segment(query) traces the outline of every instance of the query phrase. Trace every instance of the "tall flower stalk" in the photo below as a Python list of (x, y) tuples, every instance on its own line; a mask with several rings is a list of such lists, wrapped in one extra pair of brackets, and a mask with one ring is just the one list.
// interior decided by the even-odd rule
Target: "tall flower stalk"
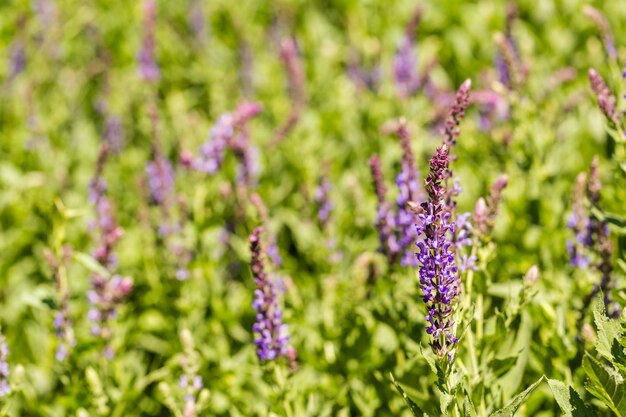
[(456, 335), (456, 325), (454, 317), (460, 291), (460, 281), (455, 260), (452, 237), (454, 233), (454, 224), (451, 220), (451, 210), (446, 201), (445, 179), (449, 164), (449, 147), (445, 144), (438, 148), (435, 155), (431, 158), (429, 174), (425, 181), (425, 188), (428, 198), (420, 205), (421, 209), (418, 215), (417, 231), (421, 239), (417, 241), (417, 257), (419, 264), (419, 283), (422, 293), (422, 299), (426, 305), (427, 311), (426, 319), (427, 323), (426, 330), (431, 339), (430, 344), (437, 356), (452, 361), (454, 357), (454, 347), (458, 342)]
[(419, 5), (414, 11), (412, 16), (406, 27), (404, 35), (400, 42), (394, 58), (393, 67), (393, 71), (397, 94), (401, 97), (408, 97), (414, 94), (419, 88), (422, 82), (422, 77), (419, 75), (417, 67), (417, 53), (414, 39), (415, 33), (421, 19), (422, 13), (422, 9)]
[(280, 49), (280, 56), (286, 69), (291, 101), (291, 110), (286, 121), (278, 130), (273, 143), (279, 143), (290, 133), (300, 120), (301, 114), (306, 104), (305, 77), (305, 72), (301, 56), (295, 38), (286, 38), (281, 42)]
[[(89, 185), (89, 199), (95, 208), (96, 216), (94, 228), (97, 233), (98, 245), (94, 252), (94, 257), (108, 273), (93, 272), (91, 279), (91, 288), (87, 294), (90, 305), (88, 317), (91, 322), (92, 334), (101, 338), (108, 344), (112, 331), (109, 323), (116, 315), (118, 307), (131, 291), (132, 287), (132, 279), (115, 274), (117, 267), (117, 261), (113, 250), (117, 242), (124, 233), (115, 221), (112, 205), (108, 197), (106, 183), (103, 177), (103, 173), (109, 152), (108, 143), (103, 143), (101, 146), (96, 169), (96, 173)], [(114, 355), (111, 347), (107, 345), (106, 352), (109, 356)]]
[(378, 155), (373, 155), (369, 161), (374, 189), (377, 197), (378, 205), (375, 225), (378, 231), (380, 242), (380, 249), (386, 256), (390, 265), (394, 263), (400, 250), (397, 239), (396, 232), (396, 221), (393, 207), (390, 202), (386, 200), (386, 189)]
[(261, 241), (262, 228), (256, 227), (250, 236), (251, 268), (256, 287), (254, 294), (253, 308), (257, 311), (255, 324), (252, 326), (255, 337), (254, 341), (258, 358), (262, 362), (275, 360), (280, 357), (289, 357), (290, 350), (288, 343), (289, 339), (287, 325), (282, 322), (282, 311), (278, 303), (277, 292), (274, 284), (269, 278), (265, 270), (264, 253)]

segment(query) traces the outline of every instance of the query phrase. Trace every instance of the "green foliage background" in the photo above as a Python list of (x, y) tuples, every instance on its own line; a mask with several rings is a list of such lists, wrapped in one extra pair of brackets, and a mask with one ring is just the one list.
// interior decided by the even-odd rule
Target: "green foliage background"
[[(229, 190), (236, 172), (233, 159), (214, 177), (177, 168), (176, 190), (187, 203), (190, 220), (184, 231), (187, 244), (195, 250), (191, 279), (181, 283), (173, 278), (172, 258), (156, 235), (157, 212), (147, 204), (142, 185), (153, 139), (149, 116), (150, 103), (156, 103), (159, 119), (158, 137), (168, 157), (176, 162), (182, 149), (197, 150), (217, 117), (247, 98), (262, 102), (265, 111), (251, 123), (251, 141), (261, 149), (258, 192), (266, 203), (285, 263), (275, 273), (291, 278), (285, 294), (285, 316), (301, 367), (288, 381), (285, 396), (297, 416), (377, 416), (410, 415), (388, 376), (390, 371), (418, 404), (432, 402), (435, 378), (418, 347), (428, 345), (415, 269), (389, 267), (377, 250), (376, 204), (366, 160), (378, 152), (391, 192), (402, 155), (396, 139), (381, 134), (380, 127), (391, 118), (406, 117), (413, 136), (413, 147), (421, 174), (426, 176), (427, 162), (441, 138), (429, 126), (436, 112), (424, 94), (403, 100), (395, 95), (392, 72), (393, 55), (416, 3), (411, 1), (217, 0), (203, 3), (207, 34), (200, 43), (187, 25), (187, 1), (158, 1), (157, 55), (163, 78), (148, 84), (138, 78), (136, 55), (141, 43), (141, 2), (57, 0), (54, 21), (45, 24), (26, 0), (0, 2), (0, 323), (11, 351), (13, 394), (1, 400), (6, 415), (98, 415), (84, 371), (91, 366), (100, 377), (113, 415), (169, 415), (157, 386), (161, 380), (175, 388), (180, 374), (180, 329), (190, 328), (200, 355), (201, 375), (211, 395), (204, 415), (245, 416), (281, 414), (275, 385), (266, 380), (256, 357), (251, 332), (254, 316), (247, 236), (261, 220), (249, 204), (244, 206), (245, 221), (236, 223), (228, 246), (219, 237), (239, 202)], [(583, 396), (582, 343), (576, 341), (576, 322), (582, 301), (599, 277), (571, 268), (565, 250), (571, 190), (578, 171), (586, 171), (593, 156), (600, 155), (604, 210), (624, 217), (625, 178), (614, 159), (615, 141), (606, 133), (605, 122), (587, 85), (587, 70), (593, 66), (606, 78), (621, 102), (623, 88), (619, 64), (608, 59), (596, 27), (582, 12), (584, 1), (518, 1), (519, 17), (512, 32), (530, 72), (526, 85), (512, 97), (512, 119), (488, 133), (480, 130), (475, 105), (466, 114), (453, 165), (463, 187), (458, 209), (469, 212), (501, 172), (510, 176), (493, 238), (497, 248), (486, 270), (474, 278), (484, 298), (485, 336), (477, 346), (482, 377), (473, 387), (491, 392), (487, 412), (495, 411), (543, 375), (570, 384)], [(108, 162), (105, 172), (118, 221), (126, 233), (117, 248), (121, 273), (134, 277), (135, 287), (114, 325), (115, 358), (107, 362), (90, 334), (86, 317), (90, 270), (78, 261), (70, 264), (71, 310), (78, 342), (67, 363), (55, 362), (56, 340), (52, 325), (56, 296), (52, 275), (43, 254), (64, 229), (63, 243), (71, 244), (76, 253), (90, 253), (94, 246), (87, 226), (94, 213), (87, 200), (87, 184), (93, 175), (104, 122), (93, 106), (102, 97), (123, 122), (126, 148)], [(451, 91), (469, 77), (475, 90), (490, 87), (484, 75), (494, 71), (495, 33), (504, 31), (505, 1), (461, 2), (423, 1), (424, 12), (417, 36), (420, 68), (436, 58), (432, 78)], [(305, 64), (307, 103), (299, 123), (280, 145), (272, 147), (273, 135), (291, 109), (285, 72), (273, 37), (296, 37)], [(359, 90), (346, 74), (347, 60), (354, 49), (367, 63), (380, 59), (383, 80), (377, 92)], [(325, 162), (329, 161), (334, 209), (329, 229), (319, 228), (312, 196)], [(626, 57), (626, 3), (616, 0), (596, 3), (612, 24), (620, 58)], [(542, 416), (561, 415), (548, 386), (542, 384), (519, 411), (524, 415)], [(625, 230), (613, 227), (618, 299), (623, 303)], [(523, 275), (535, 263), (541, 271), (534, 298), (516, 311)], [(26, 71), (10, 79), (10, 51), (16, 39), (26, 44)], [(248, 45), (253, 55), (252, 92), (243, 91), (240, 75), (242, 45)], [(550, 78), (568, 65), (577, 71), (575, 79), (551, 90)], [(467, 339), (459, 347), (461, 358), (467, 353)], [(70, 215), (59, 214), (60, 201)]]

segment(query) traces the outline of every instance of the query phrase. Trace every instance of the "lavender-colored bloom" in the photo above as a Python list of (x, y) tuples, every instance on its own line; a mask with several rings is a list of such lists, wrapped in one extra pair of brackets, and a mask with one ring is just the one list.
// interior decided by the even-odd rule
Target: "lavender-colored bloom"
[(587, 246), (592, 242), (589, 242), (589, 219), (586, 213), (585, 205), (586, 177), (586, 173), (580, 173), (576, 179), (572, 200), (573, 208), (567, 224), (570, 229), (574, 231), (575, 236), (574, 240), (568, 239), (566, 243), (571, 264), (579, 268), (585, 268), (589, 263), (589, 259), (584, 253)]
[[(103, 142), (98, 159), (96, 173), (89, 186), (89, 198), (96, 210), (96, 223), (99, 234), (98, 239), (99, 245), (94, 252), (95, 259), (111, 273), (116, 269), (116, 259), (113, 250), (114, 246), (122, 235), (122, 229), (118, 227), (113, 216), (112, 207), (106, 192), (106, 185), (103, 178), (103, 171), (109, 153), (107, 144)], [(115, 317), (117, 307), (130, 292), (132, 288), (132, 282), (131, 278), (114, 275), (110, 278), (94, 273), (91, 279), (91, 289), (86, 295), (91, 306), (88, 315), (92, 323), (92, 334), (107, 340), (111, 333), (108, 322)]]
[(256, 151), (249, 143), (248, 122), (260, 112), (262, 108), (260, 104), (252, 102), (244, 102), (238, 106), (234, 112), (223, 114), (211, 129), (209, 139), (201, 147), (199, 157), (194, 159), (191, 155), (184, 154), (181, 158), (183, 164), (198, 171), (210, 174), (216, 173), (220, 168), (223, 162), (226, 150), (231, 149), (237, 156), (240, 162), (238, 178), (238, 182), (252, 187), (257, 170)]
[(314, 200), (318, 208), (318, 220), (321, 227), (323, 228), (328, 224), (333, 207), (332, 201), (330, 199), (330, 193), (333, 188), (328, 176), (328, 168), (326, 165), (325, 173), (320, 177), (319, 184), (314, 193)]
[(154, 203), (158, 205), (163, 205), (166, 199), (174, 196), (174, 172), (171, 163), (159, 152), (155, 152), (155, 158), (146, 165), (146, 173), (151, 197)]
[(416, 219), (415, 213), (411, 210), (410, 205), (412, 203), (418, 204), (425, 200), (419, 182), (419, 174), (415, 164), (415, 159), (411, 149), (410, 136), (406, 124), (404, 120), (400, 120), (394, 132), (398, 136), (403, 151), (402, 168), (396, 179), (396, 184), (400, 190), (396, 200), (396, 216), (395, 223), (398, 239), (398, 244), (401, 255), (401, 266), (417, 266), (417, 261), (414, 255), (413, 245), (417, 236), (415, 227)]
[(195, 37), (195, 39), (199, 44), (203, 44), (206, 39), (206, 32), (205, 17), (203, 11), (202, 0), (189, 0), (188, 17), (188, 24)]
[(118, 116), (112, 115), (108, 115), (106, 119), (103, 138), (105, 142), (109, 145), (111, 152), (115, 153), (119, 153), (123, 149), (124, 145), (124, 131), (121, 120)]
[(448, 146), (444, 143), (437, 151), (430, 161), (430, 171), (425, 183), (425, 188), (429, 198), (421, 204), (421, 211), (418, 215), (417, 231), (421, 239), (417, 241), (419, 268), (419, 282), (423, 294), (422, 298), (428, 310), (426, 317), (427, 324), (426, 331), (431, 337), (431, 346), (436, 354), (441, 358), (453, 359), (452, 351), (458, 340), (455, 335), (455, 323), (453, 317), (460, 290), (460, 281), (455, 260), (455, 255), (452, 239), (456, 227), (451, 221), (451, 211), (446, 202), (446, 192), (444, 184), (449, 163)]
[(405, 30), (405, 34), (401, 40), (394, 58), (394, 76), (397, 92), (400, 97), (407, 97), (413, 95), (420, 86), (422, 81), (416, 67), (417, 63), (417, 54), (415, 45), (413, 39), (418, 25), (421, 18), (422, 10), (420, 5), (415, 10)]
[(10, 63), (9, 78), (13, 78), (19, 74), (25, 69), (26, 63), (26, 59), (25, 48), (24, 43), (20, 40), (16, 40), (13, 44), (11, 48), (10, 57)]
[(401, 41), (394, 58), (394, 76), (397, 92), (400, 97), (407, 97), (412, 95), (419, 86), (420, 78), (417, 72), (416, 66), (417, 56), (414, 43), (411, 38), (405, 36)]
[(35, 13), (41, 20), (43, 27), (48, 28), (52, 25), (56, 17), (56, 4), (55, 0), (33, 0), (31, 3), (31, 8)]
[(400, 250), (395, 233), (396, 223), (395, 214), (390, 203), (386, 199), (386, 189), (378, 155), (373, 155), (369, 161), (374, 188), (378, 202), (377, 216), (375, 224), (379, 234), (380, 244), (380, 249), (387, 257), (390, 264), (393, 263)]
[(266, 273), (263, 258), (264, 254), (261, 243), (262, 228), (255, 228), (250, 236), (251, 262), (251, 267), (256, 286), (253, 307), (257, 312), (256, 319), (253, 330), (256, 336), (254, 342), (257, 347), (257, 355), (262, 362), (288, 356), (288, 342), (287, 325), (282, 322), (282, 312), (278, 304), (276, 289)]
[(602, 77), (595, 69), (591, 68), (588, 73), (588, 75), (591, 87), (598, 101), (598, 106), (609, 122), (614, 127), (621, 127), (620, 117), (616, 107), (617, 100)]
[(369, 67), (364, 66), (357, 57), (355, 51), (348, 60), (347, 69), (347, 76), (361, 89), (366, 89), (372, 91), (376, 91), (379, 86), (381, 78), (381, 69), (379, 64), (375, 64)]
[(11, 391), (11, 389), (8, 380), (10, 372), (9, 366), (7, 358), (9, 353), (8, 345), (6, 339), (4, 335), (0, 333), (0, 397), (8, 395)]
[(153, 81), (160, 78), (160, 70), (155, 59), (155, 52), (156, 6), (156, 0), (143, 0), (143, 31), (142, 44), (138, 56), (139, 71), (142, 78), (146, 81)]

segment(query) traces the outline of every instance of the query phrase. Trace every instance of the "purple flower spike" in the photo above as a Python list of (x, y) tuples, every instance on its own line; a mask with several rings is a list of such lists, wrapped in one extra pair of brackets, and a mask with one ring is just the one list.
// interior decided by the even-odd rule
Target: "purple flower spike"
[(622, 127), (619, 114), (616, 107), (617, 102), (616, 98), (609, 88), (604, 80), (601, 76), (595, 69), (591, 68), (588, 73), (588, 75), (591, 87), (598, 101), (598, 106), (606, 118), (613, 128)]
[(417, 260), (414, 254), (414, 249), (413, 245), (417, 237), (415, 226), (416, 222), (416, 216), (409, 206), (412, 203), (418, 204), (425, 200), (419, 182), (419, 174), (415, 165), (415, 159), (411, 149), (410, 136), (405, 122), (401, 120), (395, 133), (399, 138), (403, 152), (402, 165), (402, 170), (396, 179), (396, 183), (399, 189), (399, 193), (396, 200), (397, 210), (397, 214), (395, 224), (398, 231), (398, 244), (402, 254), (401, 261), (401, 266), (417, 266)]
[(421, 19), (422, 10), (420, 5), (415, 10), (405, 30), (405, 34), (401, 40), (394, 58), (394, 65), (393, 70), (397, 93), (401, 97), (408, 97), (414, 94), (419, 88), (422, 82), (422, 77), (418, 74), (417, 67), (417, 54), (414, 39), (415, 33)]
[(396, 225), (395, 213), (393, 211), (392, 206), (386, 199), (386, 189), (378, 155), (373, 155), (369, 161), (374, 188), (378, 202), (377, 218), (375, 224), (379, 234), (380, 244), (380, 249), (387, 257), (390, 264), (394, 262), (400, 250), (397, 240), (395, 231)]
[(257, 152), (250, 144), (248, 129), (248, 122), (262, 111), (262, 106), (254, 102), (244, 102), (238, 106), (235, 111), (221, 115), (210, 131), (209, 139), (200, 147), (200, 156), (194, 159), (187, 151), (181, 155), (181, 161), (183, 165), (204, 173), (213, 174), (219, 170), (223, 162), (226, 150), (230, 148), (240, 161), (238, 169), (238, 183), (245, 185), (252, 186), (257, 172)]
[(159, 151), (155, 156), (153, 160), (146, 165), (146, 173), (148, 180), (148, 184), (152, 200), (158, 205), (163, 205), (168, 197), (174, 196), (174, 172), (171, 163)]
[(330, 199), (330, 194), (332, 187), (328, 174), (328, 165), (326, 162), (324, 173), (320, 178), (318, 187), (316, 189), (314, 195), (314, 200), (318, 209), (318, 220), (321, 227), (325, 228), (328, 223), (333, 207), (332, 201)]
[(155, 40), (156, 18), (156, 0), (143, 0), (143, 35), (141, 47), (138, 56), (139, 72), (141, 77), (146, 81), (154, 81), (160, 79), (160, 70), (155, 59)]
[(449, 163), (449, 147), (445, 144), (437, 149), (430, 162), (430, 171), (425, 183), (425, 188), (429, 198), (421, 204), (421, 209), (418, 218), (417, 230), (420, 238), (417, 242), (418, 251), (417, 256), (419, 263), (419, 280), (422, 293), (422, 298), (427, 308), (426, 320), (427, 324), (426, 331), (431, 337), (431, 346), (436, 354), (441, 358), (453, 359), (453, 350), (458, 341), (455, 335), (455, 323), (453, 318), (460, 291), (460, 281), (455, 261), (455, 256), (452, 239), (456, 227), (451, 221), (451, 213), (446, 201), (446, 192), (444, 184)]
[(265, 267), (263, 259), (264, 254), (261, 242), (262, 228), (256, 227), (250, 236), (251, 262), (251, 268), (256, 286), (254, 293), (253, 307), (257, 312), (256, 321), (252, 328), (256, 336), (254, 342), (257, 347), (257, 355), (260, 361), (270, 361), (282, 357), (287, 357), (289, 353), (288, 344), (289, 337), (287, 333), (287, 325), (282, 322), (282, 312), (278, 304), (277, 293), (274, 285), (265, 272)]

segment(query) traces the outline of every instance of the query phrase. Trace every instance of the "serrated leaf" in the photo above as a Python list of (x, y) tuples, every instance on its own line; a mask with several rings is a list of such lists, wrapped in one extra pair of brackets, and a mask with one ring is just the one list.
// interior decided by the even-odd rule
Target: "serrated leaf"
[(514, 397), (508, 405), (492, 414), (491, 413), (491, 417), (513, 417), (515, 413), (523, 403), (528, 395), (530, 395), (545, 378), (543, 375), (539, 380), (534, 383), (521, 393)]
[(588, 378), (586, 389), (593, 395), (599, 399), (619, 417), (626, 417), (626, 387), (619, 374), (615, 371), (606, 367), (587, 353), (586, 353), (583, 359), (583, 367)]
[(619, 340), (622, 335), (622, 329), (619, 321), (610, 319), (605, 315), (605, 307), (602, 295), (601, 294), (594, 300), (593, 309), (594, 321), (596, 325), (598, 333), (597, 334), (596, 348), (597, 352), (610, 361), (615, 361), (614, 353), (622, 357), (624, 352), (614, 351), (614, 346), (619, 346)]
[(420, 409), (414, 401), (410, 399), (403, 389), (395, 379), (392, 373), (390, 373), (391, 382), (402, 396), (413, 416), (418, 417), (424, 417), (425, 413)]
[(547, 381), (550, 388), (557, 403), (566, 417), (597, 417), (595, 411), (586, 404), (583, 401), (575, 390), (571, 387), (566, 385), (560, 381), (549, 379)]
[(466, 392), (463, 405), (463, 415), (466, 417), (475, 417), (477, 416), (476, 412), (475, 407), (468, 393)]

